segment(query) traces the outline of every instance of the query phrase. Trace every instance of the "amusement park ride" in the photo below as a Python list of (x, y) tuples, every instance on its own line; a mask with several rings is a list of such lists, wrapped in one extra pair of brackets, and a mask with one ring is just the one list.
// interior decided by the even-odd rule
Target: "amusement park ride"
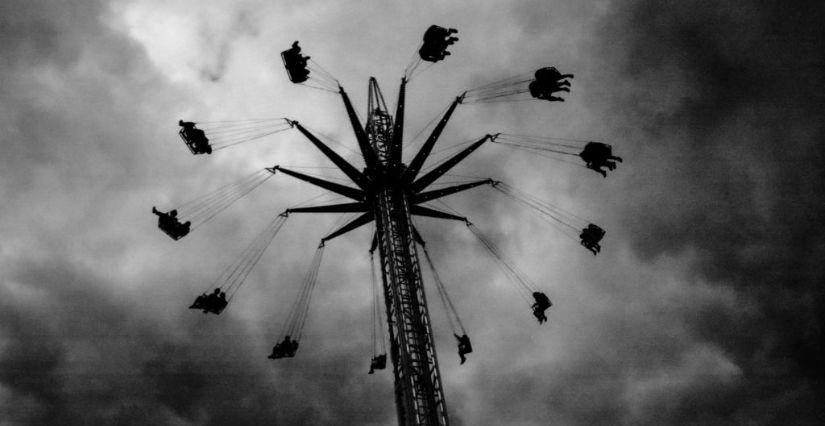
[(455, 98), (408, 165), (402, 163), (406, 84), (423, 69), (422, 62), (438, 63), (451, 53), (446, 49), (458, 40), (455, 29), (432, 26), (426, 31), (418, 55), (406, 69), (400, 85), (395, 115), (391, 116), (375, 78), (369, 80), (367, 120), (362, 125), (346, 92), (334, 77), (302, 53), (297, 41), (281, 54), (289, 79), (294, 83), (340, 93), (366, 167), (359, 171), (301, 123), (286, 118), (213, 122), (179, 121), (181, 138), (193, 154), (205, 154), (295, 128), (347, 176), (352, 185), (342, 184), (278, 165), (257, 172), (167, 212), (154, 209), (160, 229), (177, 241), (280, 172), (349, 199), (345, 203), (291, 208), (276, 216), (234, 263), (229, 266), (214, 283), (214, 291), (200, 295), (189, 308), (220, 315), (291, 213), (355, 213), (359, 216), (322, 238), (281, 337), (269, 358), (280, 359), (296, 356), (326, 242), (374, 221), (376, 229), (369, 255), (378, 249), (383, 291), (378, 290), (373, 266), (373, 357), (369, 373), (386, 368), (386, 351), (379, 353), (377, 341), (383, 342), (383, 322), (378, 301), (383, 296), (395, 384), (395, 397), (399, 425), (448, 425), (449, 421), (422, 279), (420, 252), (428, 265), (456, 337), (462, 365), (473, 347), (411, 217), (423, 216), (464, 222), (516, 285), (540, 324), (547, 320), (545, 312), (553, 303), (464, 216), (432, 208), (425, 203), (486, 184), (539, 214), (596, 255), (605, 231), (593, 224), (507, 184), (490, 179), (478, 179), (446, 187), (435, 182), (485, 143), (490, 142), (543, 155), (580, 157), (586, 167), (606, 176), (606, 170), (613, 170), (621, 159), (613, 155), (610, 146), (599, 142), (505, 134), (488, 134), (470, 142), (465, 148), (428, 170), (423, 167), (455, 109), (461, 104), (530, 99), (561, 101), (560, 92), (569, 92), (571, 74), (563, 74), (551, 66), (466, 91)]

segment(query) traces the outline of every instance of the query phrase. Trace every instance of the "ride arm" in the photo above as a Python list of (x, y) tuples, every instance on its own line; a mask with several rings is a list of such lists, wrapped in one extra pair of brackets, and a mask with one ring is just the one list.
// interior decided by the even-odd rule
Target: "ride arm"
[(423, 247), (427, 246), (426, 245), (425, 241), (423, 239), (415, 226), (412, 226), (413, 236), (414, 240), (418, 243)]
[(444, 219), (456, 220), (461, 221), (466, 223), (467, 219), (466, 217), (459, 216), (437, 210), (427, 207), (416, 205), (411, 206), (411, 214), (413, 215)]
[(360, 201), (364, 199), (364, 192), (358, 189), (335, 183), (322, 179), (306, 175), (301, 173), (286, 169), (277, 165), (271, 168), (267, 168), (267, 170), (274, 174), (276, 171), (280, 171), (286, 174), (328, 190), (347, 197)]
[(484, 143), (488, 140), (494, 140), (493, 136), (488, 134), (468, 147), (442, 163), (413, 183), (412, 188), (413, 192), (419, 192), (428, 186), (460, 162)]
[(375, 169), (378, 163), (376, 154), (369, 142), (368, 136), (359, 120), (355, 111), (347, 94), (341, 86), (339, 86), (339, 90), (346, 108), (348, 116), (350, 120), (362, 154), (368, 169)]
[(494, 182), (491, 178), (479, 181), (447, 187), (436, 190), (419, 193), (413, 197), (413, 203), (417, 204), (436, 199), (482, 185), (487, 184), (494, 185)]
[(325, 155), (344, 173), (355, 183), (362, 189), (366, 189), (370, 186), (370, 182), (366, 176), (365, 176), (343, 158), (331, 149), (325, 144), (296, 121), (287, 120), (289, 124), (295, 126), (302, 133)]
[(403, 180), (407, 182), (413, 182), (418, 173), (426, 160), (440, 135), (458, 104), (462, 102), (464, 95), (463, 93), (462, 95), (457, 97), (450, 106), (445, 114), (433, 130), (431, 134), (409, 165), (403, 176)]
[(376, 229), (374, 233), (371, 245), (369, 252), (372, 253), (375, 251), (378, 245), (378, 230)]
[(324, 243), (330, 240), (346, 233), (366, 224), (370, 223), (374, 218), (374, 213), (370, 211), (356, 218), (347, 224), (330, 234), (320, 240)]
[(390, 164), (400, 164), (402, 160), (403, 127), (404, 123), (405, 91), (407, 81), (405, 77), (402, 77), (399, 93), (398, 101), (392, 135), (392, 141), (390, 147)]
[(345, 203), (329, 205), (305, 207), (291, 208), (286, 210), (287, 213), (337, 213), (360, 212), (366, 212), (368, 209), (368, 205), (363, 202), (356, 202), (354, 203)]

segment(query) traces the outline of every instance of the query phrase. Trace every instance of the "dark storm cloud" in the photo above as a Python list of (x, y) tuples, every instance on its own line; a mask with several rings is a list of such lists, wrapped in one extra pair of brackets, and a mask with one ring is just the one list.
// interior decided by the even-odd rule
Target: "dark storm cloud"
[(3, 41), (3, 66), (40, 64), (43, 60), (62, 65), (70, 64), (83, 49), (83, 34), (95, 35), (88, 29), (96, 27), (92, 23), (97, 20), (100, 9), (99, 1), (79, 2), (68, 7), (56, 7), (48, 1), (23, 1), (9, 0), (0, 5), (0, 37)]
[[(60, 122), (62, 117), (49, 116), (38, 108), (31, 99), (19, 99), (28, 96), (18, 90), (24, 82), (23, 74), (31, 67), (47, 64), (60, 70), (76, 61), (82, 49), (82, 34), (99, 12), (98, 6), (90, 1), (64, 11), (61, 7), (53, 7), (47, 2), (8, 1), (0, 5), (0, 50), (2, 77), (0, 90), (3, 95), (3, 145), (5, 152), (2, 159), (10, 167), (18, 160), (46, 161), (47, 154), (42, 142), (43, 137), (38, 137), (34, 141), (26, 140), (19, 134), (20, 128), (38, 129), (41, 133), (55, 135), (55, 127), (66, 124)], [(18, 101), (24, 109), (18, 111), (11, 108), (12, 103)], [(40, 120), (32, 119), (40, 115)]]
[(726, 309), (707, 309), (688, 317), (698, 335), (725, 348), (743, 369), (745, 380), (709, 398), (691, 391), (669, 405), (667, 422), (772, 422), (789, 416), (802, 423), (822, 421), (823, 412), (811, 405), (823, 388), (823, 322), (825, 270), (819, 260), (825, 252), (825, 233), (817, 223), (825, 211), (825, 193), (821, 188), (825, 150), (822, 111), (825, 104), (823, 10), (822, 2), (785, 3), (775, 2), (640, 2), (618, 5), (605, 21), (603, 50), (610, 62), (623, 64), (615, 79), (633, 84), (609, 104), (629, 123), (638, 123), (640, 140), (632, 141), (636, 164), (646, 169), (626, 183), (638, 193), (624, 209), (625, 223), (636, 251), (644, 260), (693, 252), (695, 276), (722, 286), (731, 286), (754, 311), (736, 314)]
[[(131, 284), (116, 270), (107, 270), (106, 265), (122, 261), (127, 244), (115, 239), (125, 235), (123, 214), (114, 227), (104, 216), (123, 213), (111, 204), (130, 205), (122, 189), (133, 190), (150, 178), (151, 164), (137, 171), (135, 164), (143, 158), (143, 146), (138, 135), (146, 131), (137, 124), (146, 119), (135, 105), (144, 96), (157, 96), (157, 92), (143, 90), (156, 77), (148, 72), (141, 51), (131, 42), (107, 28), (102, 20), (106, 10), (93, 2), (3, 2), (0, 18), (3, 140), (2, 189), (7, 207), (3, 209), (2, 280), (0, 291), (0, 421), (18, 424), (74, 424), (79, 423), (170, 424), (181, 420), (201, 423), (210, 419), (205, 407), (216, 407), (242, 419), (240, 408), (223, 406), (228, 399), (239, 401), (264, 388), (266, 372), (232, 369), (234, 361), (243, 362), (251, 352), (246, 334), (231, 321), (216, 331), (228, 336), (229, 349), (197, 334), (197, 324), (158, 320), (155, 312), (135, 308), (134, 301), (115, 295)], [(244, 408), (265, 417), (272, 400), (256, 399)], [(105, 227), (108, 235), (100, 239), (94, 228)], [(96, 268), (80, 265), (96, 263)]]
[[(2, 295), (2, 330), (4, 354), (0, 360), (0, 382), (11, 397), (3, 406), (4, 418), (18, 423), (57, 424), (95, 423), (142, 424), (168, 424), (181, 421), (198, 424), (258, 424), (262, 421), (311, 424), (332, 423), (337, 419), (357, 422), (345, 410), (333, 409), (344, 400), (365, 399), (362, 409), (348, 411), (353, 417), (361, 412), (381, 411), (381, 401), (364, 398), (368, 388), (353, 382), (344, 388), (339, 381), (349, 382), (347, 375), (326, 373), (326, 377), (304, 377), (299, 371), (350, 371), (354, 360), (341, 358), (336, 355), (300, 362), (291, 373), (274, 374), (261, 363), (252, 360), (261, 349), (250, 345), (250, 336), (233, 321), (224, 321), (204, 335), (203, 324), (187, 315), (175, 319), (177, 325), (166, 324), (135, 311), (128, 300), (116, 300), (106, 289), (111, 283), (91, 271), (84, 271), (53, 259), (18, 265), (19, 273), (5, 275), (13, 290), (4, 289)], [(369, 413), (375, 419), (378, 413)]]
[[(292, 368), (274, 369), (265, 357), (271, 347), (271, 321), (283, 321), (279, 309), (269, 318), (265, 337), (253, 333), (244, 321), (227, 313), (217, 321), (179, 307), (192, 300), (182, 286), (168, 284), (193, 282), (182, 269), (186, 255), (170, 259), (162, 245), (143, 250), (143, 232), (153, 226), (148, 207), (163, 195), (156, 188), (173, 180), (182, 186), (192, 183), (192, 163), (166, 163), (166, 133), (175, 128), (157, 123), (172, 123), (181, 93), (159, 76), (140, 47), (105, 24), (108, 9), (94, 2), (4, 2), (0, 24), (2, 53), (0, 115), (3, 125), (0, 191), (5, 203), (0, 224), (0, 389), (0, 423), (27, 424), (314, 424), (357, 423), (366, 417), (382, 424), (393, 420), (389, 377), (367, 376), (366, 331), (338, 330), (345, 333), (302, 348), (319, 356), (294, 361)], [(247, 11), (236, 14), (228, 36), (213, 50), (219, 54), (216, 69), (223, 72), (231, 44), (241, 35), (254, 35)], [(220, 238), (233, 241), (243, 226), (236, 217)], [(299, 281), (303, 262), (281, 279)], [(165, 273), (147, 272), (147, 266)]]
[[(449, 97), (432, 87), (471, 83), (490, 73), (500, 76), (547, 59), (576, 73), (574, 94), (565, 105), (539, 105), (517, 118), (511, 106), (458, 113), (448, 130), (470, 138), (470, 116), (506, 122), (510, 131), (533, 120), (556, 125), (561, 120), (610, 130), (627, 162), (602, 185), (616, 192), (604, 199), (613, 207), (608, 250), (582, 270), (571, 253), (577, 276), (542, 265), (541, 241), (506, 227), (519, 219), (510, 205), (491, 203), (482, 189), (466, 197), (467, 208), (499, 245), (525, 253), (518, 265), (546, 274), (541, 285), (568, 278), (549, 325), (537, 330), (525, 307), (491, 299), (489, 257), (466, 247), (473, 242), (461, 228), (421, 226), (477, 347), (469, 363), (458, 369), (453, 338), (432, 307), (448, 400), (454, 424), (647, 424), (765, 422), (812, 418), (812, 401), (821, 389), (822, 292), (811, 285), (822, 281), (823, 234), (812, 226), (822, 214), (822, 57), (821, 10), (748, 3), (733, 8), (713, 2), (559, 4), (539, 1), (505, 8), (500, 5), (387, 9), (405, 24), (390, 32), (382, 11), (343, 4), (329, 10), (276, 7), (280, 21), (258, 26), (272, 11), (203, 4), (204, 16), (186, 15), (201, 44), (193, 74), (215, 79), (218, 93), (233, 75), (236, 48), (262, 34), (286, 46), (295, 38), (316, 37), (314, 55), (336, 72), (358, 65), (359, 74), (341, 77), (355, 87), (379, 54), (398, 53), (398, 60), (375, 71), (395, 77), (430, 21), (457, 26), (463, 34), (452, 59), (417, 80), (409, 96), (434, 96), (409, 108), (409, 136), (445, 105)], [(216, 318), (180, 308), (248, 242), (259, 210), (228, 211), (209, 232), (172, 244), (155, 233), (148, 210), (153, 201), (186, 198), (187, 190), (226, 182), (231, 155), (210, 157), (222, 167), (184, 155), (173, 131), (177, 115), (213, 93), (189, 93), (163, 78), (142, 47), (104, 23), (108, 9), (95, 2), (6, 2), (0, 6), (0, 114), (3, 148), (0, 190), (7, 207), (0, 211), (0, 419), (18, 423), (231, 424), (386, 424), (394, 422), (391, 373), (368, 376), (368, 304), (359, 303), (365, 260), (353, 254), (369, 243), (369, 232), (331, 244), (325, 262), (301, 356), (276, 365), (264, 359), (299, 282), (319, 230), (311, 218), (293, 218), (266, 256), (284, 270), (258, 266), (232, 309)], [(692, 261), (684, 287), (663, 295), (630, 282), (662, 259)], [(502, 165), (501, 152), (489, 146), (469, 173), (503, 178), (530, 173), (515, 153)], [(309, 95), (296, 101), (279, 90), (272, 92), (289, 112), (304, 107)], [(587, 121), (570, 113), (579, 99), (597, 109)], [(625, 240), (643, 262), (614, 260)], [(277, 191), (279, 209), (302, 196)], [(654, 285), (665, 287), (671, 275), (649, 273)], [(276, 66), (281, 66), (271, 40), (262, 44)], [(568, 184), (566, 175), (557, 185), (598, 187), (585, 179)], [(337, 99), (329, 119), (345, 124)], [(722, 290), (697, 298), (705, 282)], [(252, 86), (250, 80), (232, 80), (231, 90)], [(276, 188), (306, 188), (293, 181)]]

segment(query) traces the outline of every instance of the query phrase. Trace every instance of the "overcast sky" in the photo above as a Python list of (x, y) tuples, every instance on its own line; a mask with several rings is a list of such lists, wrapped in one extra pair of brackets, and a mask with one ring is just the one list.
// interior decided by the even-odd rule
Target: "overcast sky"
[(375, 76), (393, 108), (401, 76), (429, 24), (458, 28), (453, 54), (413, 80), (408, 88), (406, 135), (411, 138), (463, 90), (550, 64), (576, 76), (565, 103), (530, 102), (459, 106), (436, 149), (493, 131), (608, 141), (626, 161), (606, 179), (583, 168), (487, 144), (454, 172), (496, 178), (590, 219), (608, 231), (597, 258), (522, 207), (485, 186), (450, 198), (447, 203), (471, 218), (555, 302), (546, 324), (538, 325), (515, 289), (461, 223), (416, 219), (476, 349), (461, 367), (442, 306), (429, 297), (450, 420), (456, 425), (635, 424), (822, 424), (825, 416), (816, 396), (823, 393), (823, 327), (825, 234), (820, 226), (825, 208), (823, 119), (823, 5), (817, 2), (611, 1), (428, 2), (112, 1), (3, 0), (0, 4), (0, 409), (0, 424), (394, 424), (391, 369), (367, 376), (371, 352), (368, 248), (372, 230), (367, 227), (328, 244), (300, 351), (293, 360), (268, 360), (318, 241), (337, 219), (334, 215), (292, 215), (228, 309), (218, 317), (185, 309), (278, 212), (321, 192), (282, 174), (177, 243), (158, 231), (152, 205), (166, 209), (272, 164), (330, 166), (326, 159), (294, 130), (205, 156), (191, 156), (177, 136), (177, 119), (208, 120), (288, 116), (323, 132), (350, 149), (357, 147), (338, 96), (289, 83), (278, 55), (294, 41), (343, 83), (363, 118), (368, 77)]

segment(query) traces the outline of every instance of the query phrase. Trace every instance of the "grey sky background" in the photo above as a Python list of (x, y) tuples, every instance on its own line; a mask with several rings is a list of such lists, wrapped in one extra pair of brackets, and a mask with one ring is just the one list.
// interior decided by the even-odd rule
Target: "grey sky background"
[(0, 5), (0, 198), (0, 424), (394, 424), (391, 371), (366, 375), (371, 354), (368, 247), (372, 229), (363, 229), (328, 244), (304, 338), (296, 358), (275, 363), (265, 358), (280, 332), (317, 242), (338, 218), (334, 215), (292, 216), (224, 314), (207, 316), (185, 309), (277, 213), (321, 192), (280, 174), (188, 237), (174, 243), (158, 230), (150, 207), (168, 208), (270, 165), (330, 165), (295, 131), (204, 156), (191, 157), (176, 135), (178, 118), (198, 120), (289, 116), (354, 149), (356, 145), (339, 97), (288, 83), (278, 53), (294, 41), (343, 83), (363, 118), (368, 76), (375, 76), (393, 108), (401, 74), (430, 23), (459, 28), (459, 41), (448, 58), (413, 80), (408, 89), (406, 135), (411, 137), (463, 90), (549, 64), (576, 75), (566, 103), (460, 105), (438, 147), (496, 132), (607, 140), (626, 161), (607, 179), (582, 168), (488, 144), (472, 155), (455, 173), (494, 177), (593, 220), (608, 231), (598, 258), (523, 208), (485, 187), (446, 199), (488, 235), (555, 301), (547, 324), (539, 326), (510, 283), (462, 224), (417, 219), (476, 349), (461, 367), (443, 310), (433, 295), (431, 308), (447, 401), (454, 425), (822, 423), (823, 360), (823, 208), (823, 6), (819, 3), (673, 1), (377, 2), (28, 1), (4, 0)]

